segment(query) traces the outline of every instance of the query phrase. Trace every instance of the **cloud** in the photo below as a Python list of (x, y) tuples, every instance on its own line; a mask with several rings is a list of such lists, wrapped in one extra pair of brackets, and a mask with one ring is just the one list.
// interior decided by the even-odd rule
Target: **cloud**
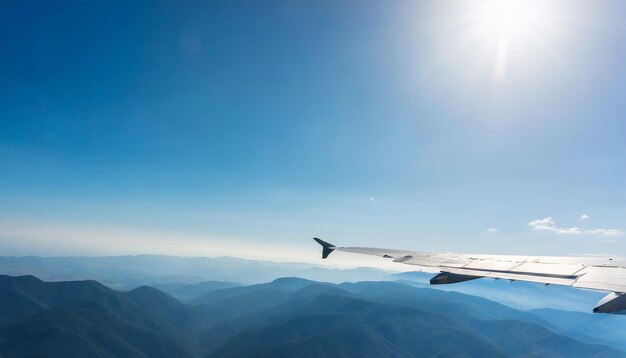
[(494, 233), (499, 231), (499, 229), (497, 228), (490, 227), (489, 229), (488, 227), (486, 231), (490, 233)]
[(369, 201), (375, 201), (375, 197), (369, 197), (369, 199), (368, 197)]
[(529, 225), (533, 230), (546, 231), (550, 231), (559, 234), (575, 235), (582, 234), (587, 234), (607, 236), (618, 236), (623, 235), (623, 231), (616, 229), (604, 229), (600, 228), (592, 229), (584, 229), (577, 227), (558, 227), (552, 217), (547, 217), (542, 219), (538, 219), (530, 222)]
[(551, 217), (547, 217), (542, 219), (538, 219), (530, 222), (529, 224), (534, 230), (549, 231), (555, 232), (561, 234), (580, 234), (583, 232), (580, 228), (576, 227), (563, 228), (557, 227), (555, 221)]
[(585, 220), (589, 218), (590, 217), (586, 214), (582, 214), (580, 217), (581, 220)]

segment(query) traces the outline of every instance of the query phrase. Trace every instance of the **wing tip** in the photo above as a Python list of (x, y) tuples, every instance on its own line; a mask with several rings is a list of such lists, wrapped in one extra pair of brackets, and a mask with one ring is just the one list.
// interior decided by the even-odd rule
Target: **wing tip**
[(318, 238), (314, 237), (313, 239), (319, 244), (323, 247), (322, 254), (322, 259), (325, 259), (335, 250), (336, 246), (329, 243)]

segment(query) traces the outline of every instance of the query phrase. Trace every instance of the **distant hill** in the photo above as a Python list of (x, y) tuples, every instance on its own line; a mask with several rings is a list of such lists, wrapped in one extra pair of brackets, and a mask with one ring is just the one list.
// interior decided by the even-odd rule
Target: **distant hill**
[(202, 282), (192, 284), (176, 283), (159, 284), (157, 283), (151, 285), (156, 288), (157, 288), (178, 299), (184, 302), (187, 302), (214, 291), (218, 290), (244, 286), (243, 284), (239, 283), (219, 281), (204, 281)]
[(0, 356), (23, 356), (42, 355), (59, 357), (80, 356), (190, 356), (188, 334), (206, 328), (216, 314), (206, 307), (185, 305), (156, 289), (149, 287), (141, 287), (126, 293), (114, 291), (95, 281), (81, 281), (48, 283), (31, 276), (13, 277), (0, 275)]
[(242, 296), (251, 293), (257, 293), (263, 291), (278, 291), (286, 293), (291, 293), (317, 282), (309, 280), (293, 277), (286, 277), (284, 278), (280, 278), (268, 283), (258, 284), (228, 289), (223, 289), (211, 291), (192, 300), (192, 303), (198, 303), (211, 304), (238, 296)]
[[(100, 357), (120, 356), (135, 357), (209, 356), (214, 357), (374, 357), (385, 356), (408, 357), (434, 356), (477, 357), (535, 356), (562, 357), (626, 357), (626, 353), (615, 348), (610, 341), (601, 341), (577, 331), (569, 332), (577, 319), (566, 312), (522, 312), (482, 298), (451, 292), (420, 288), (397, 282), (324, 283), (292, 277), (277, 279), (269, 283), (212, 290), (197, 298), (198, 304), (185, 304), (155, 288), (143, 286), (127, 292), (115, 291), (95, 281), (45, 282), (31, 276), (12, 277), (0, 275), (0, 357), (40, 356), (55, 357), (79, 356)], [(547, 322), (560, 315), (561, 326)], [(587, 320), (590, 328), (595, 322)]]
[(306, 357), (377, 357), (386, 356), (405, 357), (428, 356), (506, 357), (505, 353), (461, 324), (443, 315), (396, 306), (386, 305), (348, 297), (325, 294), (320, 294), (304, 306), (299, 308), (299, 314), (258, 329), (244, 330), (211, 355), (217, 357), (250, 357), (254, 356), (269, 357), (281, 356)]
[(214, 309), (220, 310), (223, 312), (228, 312), (230, 317), (234, 318), (262, 311), (288, 301), (292, 297), (293, 293), (317, 282), (298, 278), (290, 277), (288, 278), (279, 278), (269, 283), (226, 289), (216, 290), (205, 294), (192, 300), (191, 303), (208, 305)]
[(530, 311), (535, 315), (547, 322), (550, 327), (565, 333), (573, 337), (587, 342), (607, 344), (626, 351), (626, 316), (622, 315), (591, 314), (591, 313), (574, 312), (550, 309), (538, 309)]
[(590, 313), (592, 308), (607, 293), (597, 291), (585, 290), (555, 285), (546, 286), (538, 283), (516, 281), (485, 279), (487, 278), (448, 285), (441, 285), (433, 286), (429, 285), (429, 281), (433, 274), (422, 272), (404, 272), (392, 274), (390, 278), (414, 285), (418, 287), (427, 287), (479, 296), (498, 302), (517, 309), (526, 310), (544, 308), (551, 308), (560, 310), (575, 311)]
[(248, 284), (263, 283), (282, 277), (295, 276), (312, 280), (339, 283), (348, 281), (379, 280), (388, 279), (388, 272), (370, 268), (360, 268), (343, 270), (302, 263), (283, 263), (227, 257), (210, 258), (206, 257), (180, 257), (160, 255), (139, 255), (135, 256), (89, 257), (14, 257), (0, 256), (0, 274), (15, 276), (33, 275), (47, 281), (96, 280), (114, 289), (127, 290), (144, 285), (158, 286), (195, 284), (207, 281), (217, 281)]

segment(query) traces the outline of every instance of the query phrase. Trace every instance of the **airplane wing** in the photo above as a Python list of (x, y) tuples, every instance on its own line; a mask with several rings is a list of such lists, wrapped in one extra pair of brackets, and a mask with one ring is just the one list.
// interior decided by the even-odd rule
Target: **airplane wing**
[(489, 255), (445, 253), (431, 253), (390, 249), (358, 247), (338, 247), (317, 238), (313, 239), (323, 247), (322, 258), (327, 258), (334, 250), (339, 251), (377, 256), (389, 259), (399, 263), (437, 269), (441, 272), (430, 280), (430, 284), (447, 284), (461, 282), (484, 277), (496, 279), (503, 279), (524, 281), (567, 286), (578, 288), (607, 291), (612, 292), (597, 304), (593, 311), (599, 313), (613, 313), (619, 311), (626, 310), (626, 260), (609, 257), (564, 257)]

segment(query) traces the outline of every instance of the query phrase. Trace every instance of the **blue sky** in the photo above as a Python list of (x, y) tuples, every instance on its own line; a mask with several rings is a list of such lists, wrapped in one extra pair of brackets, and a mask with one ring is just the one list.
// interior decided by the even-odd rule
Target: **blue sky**
[(309, 238), (316, 235), (341, 245), (394, 247), (419, 250), (525, 254), (575, 254), (626, 253), (626, 62), (626, 3), (602, 0), (598, 2), (568, 1), (536, 2), (526, 15), (497, 12), (494, 22), (491, 2), (437, 1), (293, 1), (129, 2), (0, 2), (0, 252), (15, 255), (42, 255), (154, 253), (303, 260), (317, 259), (317, 247)]

